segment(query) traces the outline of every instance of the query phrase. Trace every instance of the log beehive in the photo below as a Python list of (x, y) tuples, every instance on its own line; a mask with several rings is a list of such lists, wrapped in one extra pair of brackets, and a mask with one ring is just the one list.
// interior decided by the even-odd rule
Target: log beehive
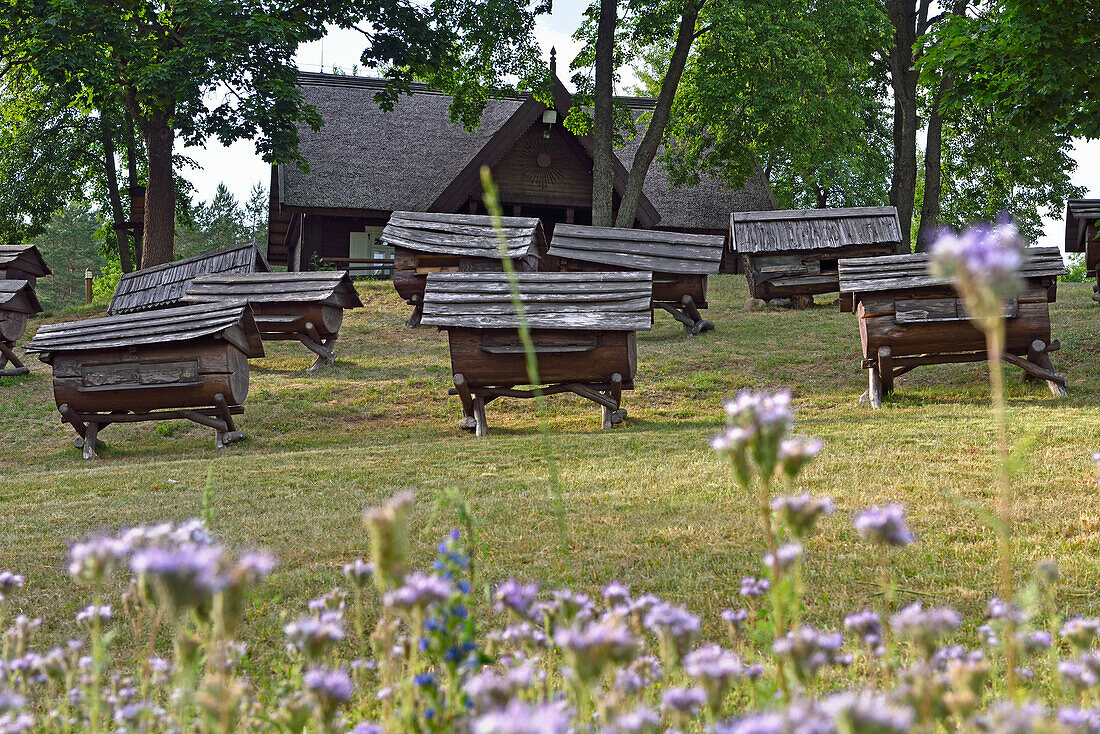
[[(839, 261), (841, 301), (858, 317), (864, 367), (869, 370), (869, 401), (875, 406), (892, 390), (894, 378), (920, 365), (985, 360), (986, 336), (972, 323), (964, 302), (951, 283), (928, 272), (928, 254), (904, 255), (843, 260)], [(1051, 338), (1049, 306), (1056, 298), (1057, 277), (1065, 272), (1058, 249), (1051, 247), (1029, 248), (1022, 272), (1024, 287), (1020, 294), (1004, 302), (1007, 361), (1023, 368), (1029, 375), (1046, 380), (1056, 394), (1064, 394), (1066, 379), (1055, 371), (1048, 355), (1059, 347)]]
[[(622, 389), (632, 389), (637, 367), (636, 331), (651, 328), (652, 275), (647, 272), (576, 273), (517, 273), (518, 297), (522, 303), (537, 360), (540, 384), (547, 385), (543, 393), (574, 392), (602, 406), (605, 428), (623, 421), (625, 413), (620, 407)], [(499, 397), (531, 398), (534, 393), (516, 390), (516, 386), (531, 385), (509, 280), (504, 273), (451, 273), (428, 275), (422, 322), (448, 331), (455, 390), (462, 400), (464, 415), (463, 426), (485, 436), (484, 404)]]
[(714, 324), (703, 319), (698, 310), (707, 308), (706, 293), (708, 275), (719, 272), (724, 246), (724, 238), (720, 236), (676, 233), (664, 231), (559, 224), (555, 227), (548, 256), (565, 272), (636, 271), (653, 273), (653, 307), (667, 311), (683, 325), (686, 333), (695, 334), (712, 329)]

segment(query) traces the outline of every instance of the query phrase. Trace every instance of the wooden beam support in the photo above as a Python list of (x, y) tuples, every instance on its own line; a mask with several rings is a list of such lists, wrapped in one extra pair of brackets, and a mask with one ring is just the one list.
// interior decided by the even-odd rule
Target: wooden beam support
[(893, 364), (892, 349), (887, 346), (883, 346), (878, 349), (878, 372), (881, 382), (881, 392), (884, 396), (893, 392), (894, 369)]

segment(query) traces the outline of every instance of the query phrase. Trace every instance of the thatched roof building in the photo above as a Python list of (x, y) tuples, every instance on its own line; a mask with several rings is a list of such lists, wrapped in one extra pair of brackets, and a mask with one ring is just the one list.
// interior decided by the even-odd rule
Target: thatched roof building
[[(316, 107), (325, 123), (319, 132), (302, 128), (300, 150), (309, 163), (308, 173), (293, 165), (274, 166), (272, 170), (268, 256), (272, 264), (287, 264), (290, 269), (312, 269), (322, 259), (364, 259), (393, 257), (379, 239), (382, 228), (393, 211), (484, 214), (479, 173), (482, 164), (491, 167), (507, 215), (540, 218), (549, 237), (556, 222), (591, 224), (591, 149), (587, 137), (573, 135), (561, 124), (573, 100), (563, 85), (555, 79), (551, 109), (527, 95), (489, 100), (479, 129), (470, 134), (449, 120), (450, 97), (417, 85), (387, 113), (373, 99), (384, 83), (368, 78), (302, 73), (299, 81), (305, 101)], [(774, 209), (774, 198), (762, 173), (741, 188), (733, 191), (717, 180), (704, 178), (696, 187), (673, 189), (662, 166), (657, 161), (649, 172), (635, 226), (645, 228), (728, 235), (729, 212)], [(616, 205), (642, 134), (616, 152)], [(655, 104), (652, 99), (620, 98), (639, 117)]]

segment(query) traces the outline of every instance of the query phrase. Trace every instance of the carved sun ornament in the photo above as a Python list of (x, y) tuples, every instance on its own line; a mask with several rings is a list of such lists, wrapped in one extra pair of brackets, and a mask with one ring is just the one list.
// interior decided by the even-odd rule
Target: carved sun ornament
[(540, 139), (528, 139), (517, 152), (520, 162), (532, 181), (541, 188), (550, 188), (564, 178), (565, 172), (562, 162), (563, 156), (560, 150), (556, 150), (550, 140)]

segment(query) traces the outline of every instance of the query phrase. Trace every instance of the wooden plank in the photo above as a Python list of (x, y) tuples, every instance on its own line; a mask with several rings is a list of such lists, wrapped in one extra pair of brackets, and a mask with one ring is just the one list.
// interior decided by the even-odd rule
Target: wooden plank
[(861, 207), (791, 210), (736, 212), (732, 213), (731, 217), (733, 222), (747, 222), (781, 220), (828, 219), (838, 218), (859, 217), (891, 216), (896, 215), (896, 208), (891, 206), (881, 206), (877, 207)]
[[(608, 313), (555, 313), (533, 314), (527, 319), (529, 328), (554, 329), (591, 329), (601, 331), (626, 331), (647, 330), (651, 329), (651, 313), (647, 310), (644, 314)], [(421, 320), (421, 324), (449, 327), (500, 329), (519, 328), (519, 321), (517, 317), (509, 315), (486, 315), (464, 314), (455, 316), (435, 315), (425, 312)]]

